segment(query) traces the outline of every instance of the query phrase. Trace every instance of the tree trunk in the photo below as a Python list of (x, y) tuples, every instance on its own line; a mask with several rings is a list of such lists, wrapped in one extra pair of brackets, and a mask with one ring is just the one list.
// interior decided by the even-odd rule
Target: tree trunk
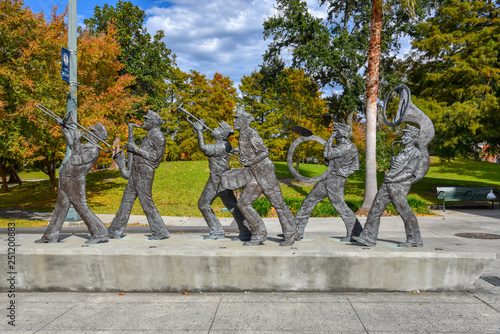
[(6, 159), (2, 158), (1, 160), (0, 158), (0, 172), (2, 180), (3, 192), (5, 193), (9, 192), (9, 190), (7, 180), (7, 176)]
[[(119, 152), (120, 148), (120, 137), (116, 136), (114, 140), (112, 146), (112, 157), (113, 157)], [(115, 160), (113, 158), (111, 164), (109, 168), (113, 170), (118, 169), (118, 166)]]
[(16, 171), (14, 167), (12, 165), (9, 169), (9, 178), (8, 183), (17, 183), (20, 185), (22, 185), (22, 181)]
[(296, 169), (297, 173), (299, 173), (300, 159), (301, 158), (297, 157), (296, 162)]
[(367, 98), (366, 117), (367, 126), (366, 133), (366, 156), (365, 161), (366, 165), (365, 190), (364, 200), (361, 208), (369, 211), (377, 192), (376, 155), (376, 131), (377, 109), (377, 103), (379, 76), (379, 67), (381, 48), (381, 36), (383, 12), (382, 11), (382, 0), (372, 0), (371, 25), (371, 35), (368, 51), (367, 86), (366, 96)]
[(53, 188), (54, 194), (57, 195), (59, 189), (58, 188), (58, 182), (56, 176), (56, 167), (55, 169), (56, 164), (54, 161), (53, 163), (49, 163), (47, 166), (47, 173), (48, 175)]

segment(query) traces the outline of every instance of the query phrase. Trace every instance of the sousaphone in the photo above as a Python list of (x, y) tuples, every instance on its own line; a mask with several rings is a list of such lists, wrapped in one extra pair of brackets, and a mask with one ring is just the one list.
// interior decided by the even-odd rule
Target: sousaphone
[[(429, 117), (418, 108), (411, 102), (411, 94), (409, 88), (405, 85), (401, 84), (393, 88), (387, 95), (384, 103), (383, 112), (383, 119), (386, 125), (393, 127), (401, 123), (415, 123), (420, 129), (417, 145), (422, 155), (422, 159), (415, 173), (415, 177), (411, 182), (412, 184), (423, 178), (427, 173), (430, 166), (430, 158), (427, 147), (434, 137), (435, 131), (433, 124)], [(397, 111), (392, 121), (388, 121), (386, 115), (386, 109), (392, 93), (396, 92), (399, 96), (399, 102)]]

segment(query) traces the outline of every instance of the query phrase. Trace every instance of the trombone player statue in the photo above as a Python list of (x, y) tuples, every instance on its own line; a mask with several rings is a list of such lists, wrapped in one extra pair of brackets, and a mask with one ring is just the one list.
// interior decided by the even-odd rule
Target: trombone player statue
[[(66, 143), (71, 149), (72, 153), (68, 160), (62, 167), (59, 174), (60, 186), (54, 211), (52, 218), (44, 234), (41, 239), (34, 241), (37, 243), (57, 243), (59, 238), (61, 229), (71, 204), (82, 218), (90, 232), (91, 238), (84, 243), (87, 244), (94, 244), (108, 242), (108, 234), (105, 226), (102, 222), (88, 207), (86, 199), (86, 175), (95, 164), (99, 156), (100, 142), (102, 142), (109, 146), (105, 141), (108, 139), (108, 133), (104, 126), (100, 123), (90, 127), (85, 134), (77, 127), (83, 127), (73, 121), (72, 117), (63, 120), (41, 105), (36, 106), (56, 120), (61, 127)], [(83, 136), (89, 142), (83, 145), (80, 141)], [(69, 131), (71, 126), (74, 131)]]
[(129, 132), (128, 141), (126, 147), (128, 154), (127, 160), (128, 170), (127, 169), (123, 155), (123, 151), (118, 152), (113, 158), (117, 161), (121, 173), (124, 178), (128, 179), (127, 185), (124, 191), (120, 207), (117, 213), (108, 229), (109, 237), (113, 239), (121, 239), (130, 216), (131, 211), (136, 199), (138, 197), (151, 229), (152, 235), (147, 240), (158, 240), (165, 239), (170, 237), (170, 233), (164, 223), (153, 201), (152, 194), (152, 187), (155, 174), (155, 169), (159, 167), (164, 155), (166, 144), (166, 139), (159, 126), (164, 123), (159, 114), (148, 109), (142, 128), (148, 132), (139, 147), (133, 142), (133, 127), (141, 127), (129, 124)]

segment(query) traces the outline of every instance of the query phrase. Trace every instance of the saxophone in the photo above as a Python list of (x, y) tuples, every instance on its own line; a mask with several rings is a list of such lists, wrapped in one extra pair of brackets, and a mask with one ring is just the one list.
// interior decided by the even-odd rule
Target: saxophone
[[(130, 178), (133, 160), (133, 152), (128, 152), (126, 159), (125, 157), (124, 150), (121, 150), (112, 157), (116, 162), (119, 168), (122, 177), (126, 179)], [(141, 126), (133, 123), (128, 123), (128, 144), (134, 143), (134, 138), (133, 127), (142, 128)]]

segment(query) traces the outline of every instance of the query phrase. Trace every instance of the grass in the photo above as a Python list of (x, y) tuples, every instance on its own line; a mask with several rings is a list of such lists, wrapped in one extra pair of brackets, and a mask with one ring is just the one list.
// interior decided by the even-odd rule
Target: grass
[[(153, 198), (161, 215), (170, 216), (184, 216), (197, 217), (201, 216), (197, 206), (198, 199), (209, 176), (208, 161), (178, 161), (162, 163), (157, 170), (153, 190)], [(477, 162), (465, 159), (459, 159), (449, 162), (442, 163), (432, 158), (430, 171), (425, 178), (413, 186), (408, 199), (417, 214), (430, 214), (427, 204), (436, 204), (436, 186), (459, 185), (476, 186), (492, 186), (496, 189), (500, 189), (500, 165), (486, 162)], [(117, 213), (127, 181), (121, 178), (119, 171), (109, 171), (105, 170), (91, 173), (87, 177), (87, 197), (90, 208), (96, 213)], [(27, 182), (20, 186), (11, 188), (9, 193), (0, 193), (0, 207), (45, 211), (52, 211), (55, 204), (55, 198), (51, 192), (48, 180), (36, 182)], [(289, 171), (286, 162), (275, 162), (277, 176), (283, 181), (282, 190), (286, 201), (293, 213), (296, 213), (302, 202), (312, 188), (313, 184), (305, 184), (297, 185), (289, 180), (295, 180)], [(364, 173), (360, 171), (349, 177), (345, 190), (345, 199), (354, 212), (360, 207), (364, 193)], [(330, 216), (337, 215), (327, 200), (323, 200), (315, 209), (312, 216)], [(325, 170), (325, 166), (301, 164), (300, 173), (309, 177), (318, 175)], [(212, 207), (217, 216), (230, 218), (230, 213), (222, 211), (223, 205), (220, 199), (216, 199)], [(263, 197), (256, 204), (262, 214), (269, 215), (270, 206)], [(131, 214), (144, 214), (138, 200), (133, 209)], [(379, 186), (383, 178), (384, 173), (378, 173)], [(388, 212), (396, 212), (390, 206)]]

